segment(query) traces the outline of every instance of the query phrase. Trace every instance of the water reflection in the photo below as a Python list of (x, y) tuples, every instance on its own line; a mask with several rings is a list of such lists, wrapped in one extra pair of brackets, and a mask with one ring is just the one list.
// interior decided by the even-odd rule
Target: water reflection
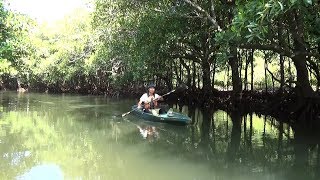
[(56, 165), (52, 164), (46, 164), (42, 165), (38, 165), (34, 167), (33, 167), (27, 172), (22, 175), (17, 177), (16, 179), (19, 180), (44, 180), (42, 179), (51, 180), (63, 180), (64, 178), (63, 173), (60, 167)]
[(137, 127), (141, 135), (144, 139), (150, 139), (148, 140), (155, 139), (159, 138), (159, 133), (156, 128), (155, 126), (150, 126), (144, 125), (146, 126), (141, 126), (137, 125)]
[[(287, 124), (279, 121), (273, 118), (254, 114), (242, 114), (236, 111), (232, 112), (224, 112), (217, 110), (204, 110), (190, 109), (190, 106), (186, 113), (192, 118), (193, 126), (189, 127), (190, 131), (190, 144), (188, 145), (196, 159), (215, 161), (209, 163), (216, 168), (224, 167), (229, 170), (229, 175), (233, 174), (238, 175), (243, 171), (253, 175), (258, 174), (266, 174), (271, 175), (272, 179), (319, 179), (319, 161), (320, 157), (319, 138), (300, 129), (292, 128)], [(184, 112), (181, 106), (175, 108)]]
[(0, 179), (9, 179), (41, 176), (46, 170), (59, 177), (85, 179), (140, 179), (303, 179), (320, 179), (320, 151), (319, 138), (309, 134), (298, 128), (279, 121), (271, 117), (261, 116), (253, 113), (245, 114), (237, 111), (229, 112), (213, 109), (199, 109), (192, 107), (173, 105), (174, 110), (188, 115), (192, 120), (192, 126), (176, 126), (167, 124), (147, 122), (130, 115), (123, 118), (115, 116), (129, 110), (135, 100), (112, 100), (101, 97), (33, 94), (23, 95), (8, 93), (0, 95), (0, 109), (2, 113), (0, 121)]

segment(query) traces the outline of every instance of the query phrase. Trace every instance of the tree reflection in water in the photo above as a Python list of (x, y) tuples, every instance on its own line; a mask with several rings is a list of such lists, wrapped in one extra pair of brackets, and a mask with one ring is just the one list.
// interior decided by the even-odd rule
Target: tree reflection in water
[[(174, 135), (162, 132), (160, 132), (161, 139), (169, 139), (174, 140), (170, 152), (181, 156), (185, 156), (190, 159), (197, 160), (201, 159), (207, 161), (212, 167), (223, 170), (228, 172), (230, 176), (239, 174), (239, 172), (244, 172), (256, 174), (265, 173), (271, 174), (277, 177), (281, 177), (285, 179), (319, 179), (319, 162), (320, 156), (319, 141), (316, 135), (305, 136), (306, 132), (302, 129), (294, 128), (283, 122), (267, 116), (256, 115), (255, 113), (243, 114), (238, 111), (228, 112), (224, 112), (220, 110), (197, 109), (190, 107), (185, 109), (180, 106), (175, 108), (192, 118), (192, 125), (184, 128), (178, 127), (185, 130), (179, 132), (175, 131), (179, 128), (173, 128), (167, 125), (167, 129), (171, 128)], [(164, 145), (160, 143), (155, 147), (170, 149), (169, 145)], [(183, 145), (183, 149), (176, 146)], [(181, 138), (172, 138), (179, 136)]]
[[(320, 156), (319, 137), (311, 133), (305, 131), (298, 125), (289, 125), (283, 121), (279, 121), (271, 117), (258, 115), (254, 113), (244, 114), (238, 111), (226, 112), (215, 109), (197, 109), (193, 107), (181, 106), (173, 106), (174, 109), (188, 115), (192, 120), (192, 124), (188, 126), (176, 126), (160, 123), (148, 123), (133, 116), (128, 116), (124, 118), (115, 118), (114, 114), (119, 114), (131, 107), (128, 101), (116, 101), (115, 103), (100, 98), (39, 95), (21, 96), (14, 95), (6, 96), (0, 95), (1, 102), (0, 109), (3, 115), (0, 119), (0, 166), (2, 170), (0, 174), (0, 179), (13, 179), (30, 171), (39, 165), (53, 164), (60, 168), (65, 177), (84, 179), (115, 179), (120, 176), (125, 180), (128, 174), (136, 179), (143, 179), (137, 168), (141, 167), (148, 168), (150, 172), (144, 171), (144, 174), (153, 175), (151, 170), (159, 168), (170, 170), (177, 167), (196, 177), (210, 177), (215, 176), (216, 179), (320, 179)], [(157, 171), (161, 175), (165, 175), (164, 171)], [(175, 177), (183, 177), (177, 172)], [(142, 165), (148, 164), (148, 166), (136, 166), (140, 163)], [(149, 163), (156, 159), (157, 163)], [(207, 171), (200, 171), (207, 168)]]

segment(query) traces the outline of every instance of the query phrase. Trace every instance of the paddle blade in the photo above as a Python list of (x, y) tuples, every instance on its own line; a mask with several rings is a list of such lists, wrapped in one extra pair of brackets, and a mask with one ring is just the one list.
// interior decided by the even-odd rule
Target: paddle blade
[(123, 114), (122, 113), (122, 117), (123, 117), (131, 113), (133, 111), (128, 112)]

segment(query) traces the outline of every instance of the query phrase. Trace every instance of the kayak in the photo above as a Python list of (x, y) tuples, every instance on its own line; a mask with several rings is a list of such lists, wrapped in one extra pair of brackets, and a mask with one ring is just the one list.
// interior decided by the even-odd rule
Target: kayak
[(148, 121), (161, 122), (176, 124), (187, 124), (191, 123), (191, 119), (187, 116), (183, 114), (175, 112), (170, 112), (162, 114), (156, 115), (151, 114), (153, 113), (145, 112), (141, 109), (137, 108), (137, 105), (133, 105), (135, 106), (132, 106), (132, 113), (138, 117)]

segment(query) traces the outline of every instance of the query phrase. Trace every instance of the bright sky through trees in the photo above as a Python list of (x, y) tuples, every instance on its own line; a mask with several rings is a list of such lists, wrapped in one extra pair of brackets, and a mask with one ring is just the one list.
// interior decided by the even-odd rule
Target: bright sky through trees
[(24, 14), (26, 14), (40, 22), (53, 22), (62, 18), (69, 13), (78, 8), (86, 8), (88, 3), (88, 0), (8, 0), (6, 1), (9, 5), (9, 8), (15, 11), (20, 12)]

